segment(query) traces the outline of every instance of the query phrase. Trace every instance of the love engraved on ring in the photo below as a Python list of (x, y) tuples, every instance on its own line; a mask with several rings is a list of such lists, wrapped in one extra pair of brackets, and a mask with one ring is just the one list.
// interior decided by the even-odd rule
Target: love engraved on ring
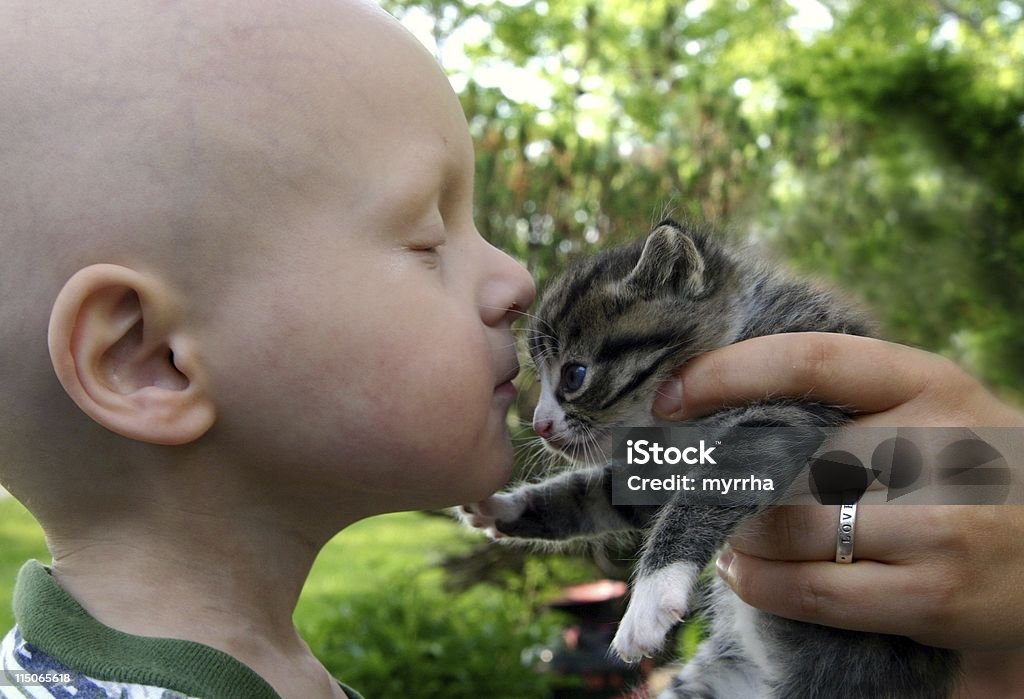
[(839, 521), (837, 533), (837, 539), (835, 561), (838, 563), (853, 563), (854, 532), (857, 504), (841, 504)]

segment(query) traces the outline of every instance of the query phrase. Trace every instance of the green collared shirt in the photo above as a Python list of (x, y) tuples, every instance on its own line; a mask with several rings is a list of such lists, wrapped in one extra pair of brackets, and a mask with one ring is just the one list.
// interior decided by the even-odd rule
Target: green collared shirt
[[(117, 697), (181, 696), (205, 699), (281, 699), (274, 689), (252, 669), (226, 653), (201, 643), (177, 639), (136, 636), (107, 627), (96, 620), (55, 581), (48, 568), (35, 560), (29, 560), (19, 572), (14, 592), (14, 613), (17, 625), (4, 641), (0, 685), (0, 697), (10, 696), (4, 690), (18, 688), (18, 679), (45, 671), (61, 680), (57, 686), (82, 688), (92, 682), (99, 692), (113, 683)], [(350, 699), (362, 699), (357, 692), (339, 683)], [(170, 690), (163, 694), (154, 694), (161, 689)], [(138, 686), (139, 693), (132, 693), (133, 686)]]

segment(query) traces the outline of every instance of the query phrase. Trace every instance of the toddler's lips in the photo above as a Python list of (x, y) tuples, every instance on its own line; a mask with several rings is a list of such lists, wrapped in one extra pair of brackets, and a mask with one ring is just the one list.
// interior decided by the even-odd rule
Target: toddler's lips
[(511, 381), (506, 382), (501, 384), (495, 388), (494, 393), (497, 396), (514, 398), (519, 391)]
[(512, 369), (504, 373), (495, 388), (499, 388), (511, 383), (518, 375), (520, 371), (520, 367), (517, 363)]
[(518, 365), (511, 370), (505, 373), (502, 381), (498, 383), (494, 390), (494, 395), (513, 399), (517, 396), (518, 391), (512, 381), (519, 373)]

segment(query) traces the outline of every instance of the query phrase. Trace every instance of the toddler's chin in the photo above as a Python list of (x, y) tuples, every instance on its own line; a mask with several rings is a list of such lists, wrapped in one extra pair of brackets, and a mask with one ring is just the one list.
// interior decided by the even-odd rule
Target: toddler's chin
[(496, 446), (495, 452), (489, 455), (489, 458), (481, 461), (479, 474), (480, 478), (473, 478), (474, 482), (480, 485), (479, 490), (469, 494), (468, 498), (462, 502), (474, 502), (483, 499), (504, 488), (511, 478), (514, 468), (513, 448), (510, 441), (507, 437)]

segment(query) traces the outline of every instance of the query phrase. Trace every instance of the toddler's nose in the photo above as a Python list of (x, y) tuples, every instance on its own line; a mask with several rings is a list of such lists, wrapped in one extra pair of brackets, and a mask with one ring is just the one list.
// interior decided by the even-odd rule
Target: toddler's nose
[(550, 438), (553, 433), (553, 422), (550, 420), (545, 420), (541, 421), (535, 421), (533, 425), (534, 431), (540, 436), (545, 439)]

